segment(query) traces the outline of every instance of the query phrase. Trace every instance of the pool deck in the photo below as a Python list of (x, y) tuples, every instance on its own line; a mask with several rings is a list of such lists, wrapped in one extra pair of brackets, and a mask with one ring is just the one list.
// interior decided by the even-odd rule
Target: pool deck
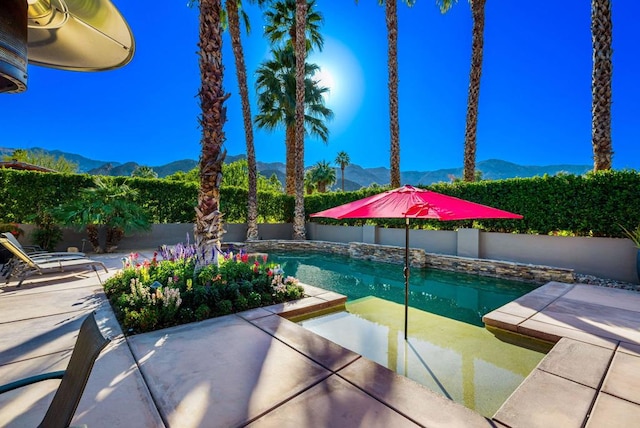
[[(141, 427), (322, 426), (537, 427), (628, 426), (640, 418), (640, 293), (582, 285), (550, 283), (484, 316), (489, 326), (558, 343), (490, 420), (410, 380), (306, 330), (283, 317), (344, 303), (344, 296), (307, 286), (307, 299), (124, 338), (94, 272), (78, 271), (29, 278), (19, 289), (12, 284), (0, 286), (0, 384), (37, 373), (65, 369), (82, 318), (93, 310), (103, 332), (113, 338), (96, 363), (73, 422), (90, 426)], [(37, 426), (58, 383), (49, 381), (0, 396), (0, 427)], [(103, 280), (121, 267), (120, 255), (95, 256), (110, 267), (110, 274), (100, 273)]]

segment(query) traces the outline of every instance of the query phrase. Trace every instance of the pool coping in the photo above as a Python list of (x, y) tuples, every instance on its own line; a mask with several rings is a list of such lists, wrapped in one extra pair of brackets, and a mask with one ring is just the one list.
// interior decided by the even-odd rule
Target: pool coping
[(629, 422), (640, 418), (640, 324), (640, 293), (632, 291), (581, 284), (550, 282), (482, 317), (486, 326), (555, 343), (552, 349), (496, 413), (492, 419), (508, 426), (574, 426), (579, 427), (628, 426)]
[[(488, 422), (494, 426), (540, 427), (559, 426), (594, 427), (618, 423), (622, 425), (640, 417), (640, 310), (640, 293), (631, 291), (581, 284), (570, 284), (552, 281), (485, 315), (482, 322), (495, 334), (504, 331), (554, 344), (548, 353), (498, 410)], [(331, 298), (336, 298), (335, 305), (344, 305), (347, 296), (306, 285), (313, 295), (308, 302), (295, 304), (314, 312), (331, 307)], [(395, 385), (398, 380), (390, 375), (391, 388), (405, 388), (407, 381)], [(440, 403), (440, 397), (434, 398), (427, 388), (423, 399)], [(482, 415), (457, 403), (452, 403), (462, 408), (484, 419)], [(273, 312), (287, 318), (289, 311)], [(296, 310), (295, 315), (302, 315), (304, 311)], [(319, 303), (314, 299), (320, 299), (327, 303)]]

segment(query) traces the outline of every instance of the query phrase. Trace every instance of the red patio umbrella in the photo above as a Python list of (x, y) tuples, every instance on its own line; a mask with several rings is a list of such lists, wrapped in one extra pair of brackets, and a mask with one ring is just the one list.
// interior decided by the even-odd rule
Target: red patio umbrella
[(405, 286), (405, 341), (407, 338), (409, 281), (409, 219), (413, 218), (426, 219), (435, 219), (443, 221), (488, 218), (499, 219), (497, 218), (523, 219), (521, 215), (509, 212), (435, 192), (406, 185), (405, 186), (312, 214), (311, 217), (325, 217), (338, 219), (357, 218), (405, 218), (405, 264), (404, 268)]

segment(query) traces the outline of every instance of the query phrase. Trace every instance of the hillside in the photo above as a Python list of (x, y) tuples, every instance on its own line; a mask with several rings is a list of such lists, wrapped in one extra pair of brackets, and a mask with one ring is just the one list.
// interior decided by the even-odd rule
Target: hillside
[[(563, 164), (540, 166), (533, 166), (521, 165), (497, 159), (492, 159), (477, 162), (477, 170), (481, 171), (483, 178), (493, 180), (520, 177), (527, 177), (540, 176), (545, 174), (554, 175), (560, 172), (581, 175), (591, 170), (591, 165), (573, 165)], [(63, 156), (67, 159), (77, 163), (80, 171), (95, 175), (129, 176), (139, 164), (133, 161), (123, 163), (90, 159), (76, 154), (53, 150), (34, 148), (30, 150), (40, 150), (55, 156)], [(345, 190), (354, 190), (374, 184), (383, 185), (388, 184), (390, 175), (389, 169), (384, 167), (370, 168), (364, 168), (359, 165), (353, 164), (345, 167)], [(462, 167), (427, 171), (401, 171), (402, 184), (427, 185), (439, 182), (449, 182), (454, 177), (462, 177)], [(178, 171), (186, 172), (197, 166), (198, 160), (182, 159), (163, 165), (151, 166), (161, 179)], [(257, 166), (260, 173), (267, 177), (275, 174), (280, 181), (284, 183), (285, 171), (285, 164), (281, 162), (266, 163), (257, 161)], [(229, 163), (246, 157), (245, 155), (228, 155), (225, 162)], [(341, 187), (341, 169), (336, 168), (337, 183), (332, 188), (337, 189)], [(7, 155), (12, 153), (13, 149), (0, 147), (0, 155)]]

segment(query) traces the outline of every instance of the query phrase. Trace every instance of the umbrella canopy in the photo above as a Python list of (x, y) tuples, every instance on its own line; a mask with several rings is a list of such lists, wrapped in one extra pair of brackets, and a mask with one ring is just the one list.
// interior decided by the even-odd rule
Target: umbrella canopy
[(402, 187), (312, 214), (311, 217), (325, 217), (338, 219), (357, 218), (404, 218), (435, 219), (443, 221), (488, 218), (501, 218), (522, 219), (520, 215), (435, 192), (407, 185)]
[(404, 268), (405, 286), (405, 341), (407, 338), (409, 281), (409, 219), (413, 218), (422, 219), (435, 219), (443, 221), (487, 218), (498, 219), (522, 219), (521, 215), (498, 209), (431, 191), (405, 185), (405, 186), (309, 215), (312, 217), (325, 217), (338, 219), (357, 218), (405, 218), (405, 264)]

